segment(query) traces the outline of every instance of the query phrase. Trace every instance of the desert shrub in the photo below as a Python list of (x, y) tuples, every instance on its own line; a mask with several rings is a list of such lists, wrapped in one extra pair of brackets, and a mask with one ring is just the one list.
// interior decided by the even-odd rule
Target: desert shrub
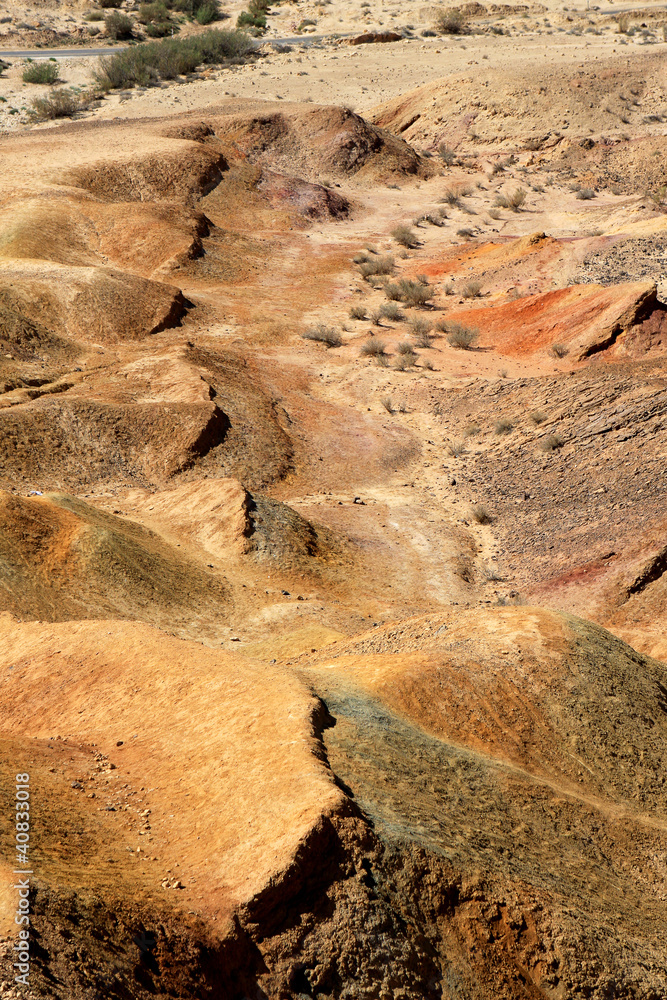
[(478, 337), (478, 331), (459, 324), (448, 324), (447, 340), (450, 346), (457, 349), (469, 350), (473, 347)]
[(469, 238), (473, 237), (474, 233), (472, 229), (465, 227), (457, 230), (457, 235), (465, 238)]
[(85, 20), (92, 22), (98, 22), (103, 20), (104, 16), (101, 10), (94, 9), (85, 14)]
[(181, 39), (167, 39), (157, 42), (150, 42), (135, 46), (101, 59), (95, 78), (102, 89), (107, 90), (143, 85), (163, 79), (173, 79), (177, 76), (192, 72), (201, 64), (236, 63), (246, 61), (255, 51), (254, 43), (245, 33), (234, 31), (219, 31), (212, 29), (199, 35)]
[(388, 275), (392, 273), (394, 269), (394, 258), (390, 255), (367, 258), (367, 257), (359, 264), (362, 277), (366, 278), (374, 276)]
[(329, 348), (335, 348), (342, 345), (342, 337), (338, 331), (323, 324), (318, 324), (317, 326), (306, 331), (301, 335), (303, 339), (324, 343)]
[(530, 420), (536, 425), (540, 425), (547, 420), (547, 415), (543, 411), (539, 410), (533, 410), (529, 415)]
[(252, 14), (248, 11), (242, 11), (237, 18), (237, 29), (248, 27), (260, 32), (266, 30), (267, 25), (266, 16), (263, 14)]
[(100, 7), (104, 9), (115, 9), (120, 8), (123, 0), (98, 0)]
[(443, 34), (461, 34), (466, 32), (466, 23), (464, 18), (460, 11), (452, 9), (453, 10), (443, 10), (439, 12), (434, 25), (437, 31)]
[(377, 357), (377, 356), (386, 354), (386, 345), (374, 337), (372, 337), (365, 341), (360, 350), (360, 355), (364, 357)]
[(526, 195), (525, 189), (518, 187), (515, 191), (509, 194), (497, 196), (494, 203), (495, 207), (508, 208), (517, 213), (525, 201)]
[(491, 219), (498, 220), (502, 217), (501, 212), (497, 209), (491, 208), (488, 213)]
[(395, 302), (402, 301), (402, 291), (400, 285), (394, 282), (386, 282), (384, 290), (388, 299)]
[(389, 367), (389, 359), (386, 354), (376, 355), (376, 364), (380, 367), (386, 368)]
[(417, 355), (414, 352), (410, 354), (400, 354), (395, 358), (393, 366), (396, 371), (404, 371), (411, 367), (413, 367), (417, 359)]
[(114, 11), (105, 17), (104, 21), (107, 36), (115, 40), (123, 40), (132, 37), (134, 24), (131, 18), (124, 14), (118, 11)]
[(498, 435), (508, 434), (513, 429), (514, 425), (510, 419), (506, 418), (499, 418), (494, 425), (494, 432)]
[(411, 334), (416, 337), (421, 336), (428, 335), (432, 328), (432, 324), (427, 320), (420, 317), (415, 317), (408, 322), (411, 330)]
[(575, 195), (578, 200), (590, 200), (595, 198), (595, 193), (593, 189), (589, 188), (580, 188)]
[(393, 302), (388, 302), (381, 305), (379, 309), (380, 314), (385, 318), (391, 321), (396, 322), (403, 320), (406, 316), (399, 307)]
[(549, 434), (544, 437), (540, 443), (540, 449), (544, 452), (549, 453), (562, 447), (564, 443), (561, 437), (556, 434)]
[(457, 440), (453, 440), (448, 443), (447, 448), (448, 453), (453, 457), (459, 457), (466, 453), (466, 448), (464, 443)]
[(32, 99), (29, 115), (35, 120), (40, 121), (67, 117), (71, 117), (79, 111), (85, 109), (88, 105), (87, 100), (79, 96), (70, 90), (58, 89), (51, 92), (48, 96)]
[(386, 396), (381, 398), (381, 403), (382, 405), (388, 413), (393, 414), (394, 410), (393, 403), (391, 397)]
[(473, 505), (472, 504), (471, 512), (473, 519), (478, 523), (484, 525), (490, 524), (492, 520), (490, 513), (484, 505), (478, 503)]
[(202, 4), (195, 13), (194, 18), (199, 24), (204, 25), (210, 24), (219, 19), (220, 15), (219, 3), (215, 0), (207, 0), (207, 2)]
[(447, 204), (451, 206), (456, 206), (460, 204), (460, 193), (452, 189), (445, 189), (441, 202)]
[(370, 319), (373, 324), (377, 326), (381, 326), (382, 313), (378, 310), (376, 310), (371, 313)]
[(480, 433), (481, 429), (477, 424), (471, 424), (466, 426), (464, 430), (464, 437), (466, 438), (475, 437)]
[(53, 84), (58, 81), (59, 71), (57, 63), (50, 61), (42, 61), (40, 62), (32, 62), (27, 65), (23, 71), (22, 78), (25, 83), (40, 84)]
[(354, 320), (366, 320), (367, 316), (366, 309), (362, 306), (354, 306), (350, 308), (349, 314), (350, 318)]
[(554, 357), (559, 358), (563, 358), (569, 353), (569, 349), (564, 345), (560, 343), (553, 343), (550, 348), (550, 352)]
[(445, 165), (452, 165), (456, 159), (456, 155), (453, 150), (450, 149), (445, 142), (441, 142), (438, 146), (438, 155)]
[(406, 248), (410, 248), (416, 246), (416, 236), (410, 226), (401, 224), (392, 229), (391, 234), (392, 238), (398, 243)]
[(630, 17), (627, 13), (623, 13), (617, 17), (618, 33), (627, 34), (630, 26)]
[(481, 294), (481, 283), (477, 280), (469, 280), (463, 287), (461, 293), (463, 297), (467, 299), (479, 297)]
[(401, 279), (398, 284), (401, 300), (408, 305), (417, 306), (424, 305), (433, 298), (434, 290), (429, 286), (424, 284), (420, 281), (415, 281), (408, 279)]
[(408, 356), (415, 355), (416, 353), (412, 344), (407, 341), (403, 341), (398, 344), (396, 350), (399, 355)]

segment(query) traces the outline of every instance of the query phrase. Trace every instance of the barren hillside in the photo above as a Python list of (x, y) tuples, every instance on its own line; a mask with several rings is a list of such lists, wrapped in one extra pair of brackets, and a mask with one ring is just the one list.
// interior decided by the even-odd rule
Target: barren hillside
[[(55, 57), (59, 82), (31, 84), (28, 57), (7, 54), (0, 89), (0, 720), (4, 844), (30, 844), (0, 858), (0, 998), (46, 1000), (306, 1000), (659, 1000), (667, 996), (666, 905), (667, 519), (667, 324), (664, 13), (655, 3), (634, 11), (478, 4), (411, 10), (396, 2), (256, 6), (255, 42), (231, 34), (226, 58), (210, 56), (218, 30), (232, 30), (245, 4), (214, 12), (213, 27), (174, 3), (151, 10), (123, 1), (134, 42), (101, 66), (82, 46), (109, 40), (99, 8), (46, 4), (0, 16), (2, 45), (79, 44), (83, 53)], [(29, 936), (17, 935), (18, 871), (29, 873)], [(199, 64), (139, 63), (144, 52), (199, 53)], [(29, 784), (29, 840), (14, 822), (15, 793)], [(70, 100), (66, 121), (39, 116), (40, 101)], [(161, 17), (175, 32), (151, 50), (142, 46)], [(16, 979), (15, 954), (28, 950), (29, 982)]]

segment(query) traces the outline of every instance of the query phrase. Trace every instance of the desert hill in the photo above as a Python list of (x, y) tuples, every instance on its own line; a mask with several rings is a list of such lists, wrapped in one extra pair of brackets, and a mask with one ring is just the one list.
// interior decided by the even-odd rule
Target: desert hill
[[(299, 2), (268, 11), (266, 33), (250, 57), (86, 99), (72, 121), (35, 123), (25, 109), (31, 93), (15, 58), (0, 84), (0, 430), (0, 724), (4, 841), (11, 843), (16, 768), (31, 774), (31, 1000), (306, 1000), (658, 1000), (667, 995), (665, 944), (666, 571), (664, 466), (667, 358), (662, 20), (660, 9), (564, 11), (549, 4), (405, 8), (398, 1), (353, 7)], [(0, 893), (0, 997), (19, 1000), (12, 970), (14, 873), (6, 856)], [(59, 26), (88, 39), (87, 9), (45, 6), (24, 29), (0, 19), (24, 43)], [(91, 56), (59, 58), (62, 86), (91, 87)], [(205, 29), (183, 19), (180, 40)]]

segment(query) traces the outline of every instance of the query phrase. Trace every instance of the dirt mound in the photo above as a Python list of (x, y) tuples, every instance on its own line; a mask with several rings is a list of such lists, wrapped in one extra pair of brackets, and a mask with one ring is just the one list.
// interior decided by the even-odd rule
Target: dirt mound
[(481, 347), (490, 347), (502, 354), (519, 355), (548, 350), (553, 344), (562, 345), (579, 361), (619, 344), (619, 339), (633, 327), (656, 314), (656, 322), (661, 330), (665, 309), (656, 298), (656, 286), (650, 283), (618, 284), (605, 288), (594, 285), (572, 286), (543, 294), (526, 297), (500, 305), (468, 309), (456, 309), (448, 313), (448, 322), (479, 328)]
[(93, 165), (74, 168), (65, 178), (68, 183), (84, 189), (104, 201), (119, 202), (170, 200), (185, 200), (202, 197), (215, 187), (229, 166), (220, 152), (197, 143), (182, 142), (177, 149), (170, 148), (159, 155), (144, 155), (125, 161), (99, 162)]
[(63, 495), (21, 497), (0, 493), (0, 561), (4, 568), (0, 596), (0, 610), (9, 612), (24, 620), (60, 621), (85, 618), (125, 618), (152, 623), (167, 631), (190, 635), (194, 620), (198, 622), (203, 635), (211, 635), (211, 624), (224, 619), (230, 605), (230, 593), (224, 579), (199, 567), (153, 533), (128, 520), (106, 514), (79, 500)]
[(112, 343), (122, 340), (138, 340), (179, 323), (185, 311), (186, 303), (180, 289), (113, 269), (88, 267), (66, 267), (46, 262), (24, 261), (19, 262), (5, 261), (0, 264), (0, 294), (11, 309), (32, 324), (39, 324), (60, 337), (70, 337), (82, 343)]
[(250, 111), (213, 119), (217, 136), (232, 144), (252, 161), (272, 169), (314, 180), (328, 176), (334, 177), (368, 179), (394, 174), (424, 176), (430, 172), (428, 164), (417, 155), (406, 142), (368, 123), (360, 116), (345, 108), (319, 107), (305, 110), (300, 106), (293, 106), (277, 112), (268, 104), (265, 111)]
[[(639, 126), (649, 114), (661, 115), (663, 110), (660, 57), (646, 56), (627, 63), (619, 58), (562, 70), (550, 66), (508, 76), (503, 70), (480, 68), (479, 72), (454, 75), (417, 88), (374, 108), (371, 119), (375, 124), (407, 139), (434, 148), (441, 143), (460, 150), (474, 149), (490, 153), (507, 149), (541, 149), (568, 141), (569, 137), (589, 136)], [(581, 183), (585, 183), (582, 158), (586, 151), (583, 147), (565, 147), (573, 151)], [(605, 150), (600, 150), (592, 159), (603, 157)]]
[[(601, 629), (545, 611), (522, 608), (480, 612), (461, 612), (407, 621), (325, 648), (307, 670), (335, 721), (323, 734), (330, 764), (372, 823), (385, 849), (383, 863), (370, 862), (369, 877), (388, 895), (403, 890), (406, 915), (428, 938), (448, 970), (437, 983), (448, 1000), (466, 991), (475, 997), (542, 997), (558, 990), (586, 993), (612, 983), (632, 997), (667, 988), (657, 935), (661, 920), (664, 867), (653, 876), (652, 852), (664, 841), (661, 751), (665, 737), (665, 667), (634, 652)], [(643, 967), (618, 960), (630, 936)], [(413, 876), (422, 884), (418, 901), (408, 897)], [(642, 754), (646, 754), (646, 771), (634, 771)], [(635, 872), (648, 872), (638, 884)], [(644, 719), (639, 732), (633, 719)]]
[(256, 188), (274, 207), (294, 206), (301, 215), (315, 219), (332, 217), (337, 219), (347, 217), (349, 210), (349, 201), (327, 187), (306, 182), (299, 178), (291, 177), (268, 170), (263, 170)]

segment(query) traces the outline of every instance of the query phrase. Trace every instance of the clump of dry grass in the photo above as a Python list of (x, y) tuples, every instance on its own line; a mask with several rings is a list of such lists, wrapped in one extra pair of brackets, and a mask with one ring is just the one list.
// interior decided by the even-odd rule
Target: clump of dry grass
[(456, 323), (451, 323), (447, 325), (447, 341), (451, 347), (456, 349), (469, 350), (473, 347), (478, 337), (478, 331)]
[(78, 112), (89, 106), (89, 98), (77, 94), (70, 90), (62, 89), (55, 89), (48, 96), (35, 98), (31, 102), (32, 106), (29, 113), (33, 120), (41, 121), (74, 116)]
[(454, 9), (439, 11), (435, 19), (434, 24), (435, 29), (442, 34), (446, 34), (455, 35), (467, 33), (467, 23), (462, 13), (458, 10)]
[(529, 415), (530, 420), (536, 425), (540, 425), (547, 420), (547, 415), (543, 411), (539, 410), (533, 410)]
[(393, 322), (398, 322), (405, 319), (405, 315), (399, 307), (393, 302), (382, 303), (379, 309), (380, 314), (385, 318)]
[(351, 319), (356, 320), (363, 321), (367, 319), (367, 313), (366, 309), (362, 306), (354, 306), (350, 308), (349, 315)]
[(467, 299), (479, 297), (481, 294), (481, 283), (477, 280), (469, 280), (463, 287), (461, 291), (462, 296)]
[(505, 195), (497, 195), (493, 206), (497, 207), (509, 209), (517, 213), (526, 200), (526, 190), (519, 186), (515, 191)]
[(478, 524), (485, 525), (490, 524), (492, 520), (492, 517), (487, 508), (482, 504), (478, 503), (473, 505), (472, 504), (471, 513), (472, 517)]
[(559, 343), (553, 343), (550, 348), (550, 353), (556, 358), (560, 359), (566, 356), (570, 352), (566, 345)]
[(413, 230), (410, 226), (404, 224), (400, 224), (392, 228), (391, 235), (394, 240), (401, 245), (407, 248), (414, 248), (417, 244), (417, 237)]
[(319, 323), (316, 327), (307, 330), (301, 335), (302, 339), (324, 343), (329, 348), (333, 348), (340, 347), (343, 342), (340, 333), (335, 329)]
[(514, 423), (508, 418), (499, 418), (494, 425), (494, 430), (497, 435), (504, 435), (510, 433), (514, 427)]
[(372, 337), (363, 343), (359, 354), (363, 357), (377, 357), (377, 356), (386, 354), (386, 345), (381, 341), (374, 337)]
[(540, 441), (540, 448), (543, 452), (548, 453), (563, 447), (564, 441), (558, 434), (548, 434)]
[(392, 274), (394, 269), (394, 258), (390, 255), (385, 256), (367, 257), (362, 260), (358, 260), (361, 274), (364, 279), (371, 277)]

